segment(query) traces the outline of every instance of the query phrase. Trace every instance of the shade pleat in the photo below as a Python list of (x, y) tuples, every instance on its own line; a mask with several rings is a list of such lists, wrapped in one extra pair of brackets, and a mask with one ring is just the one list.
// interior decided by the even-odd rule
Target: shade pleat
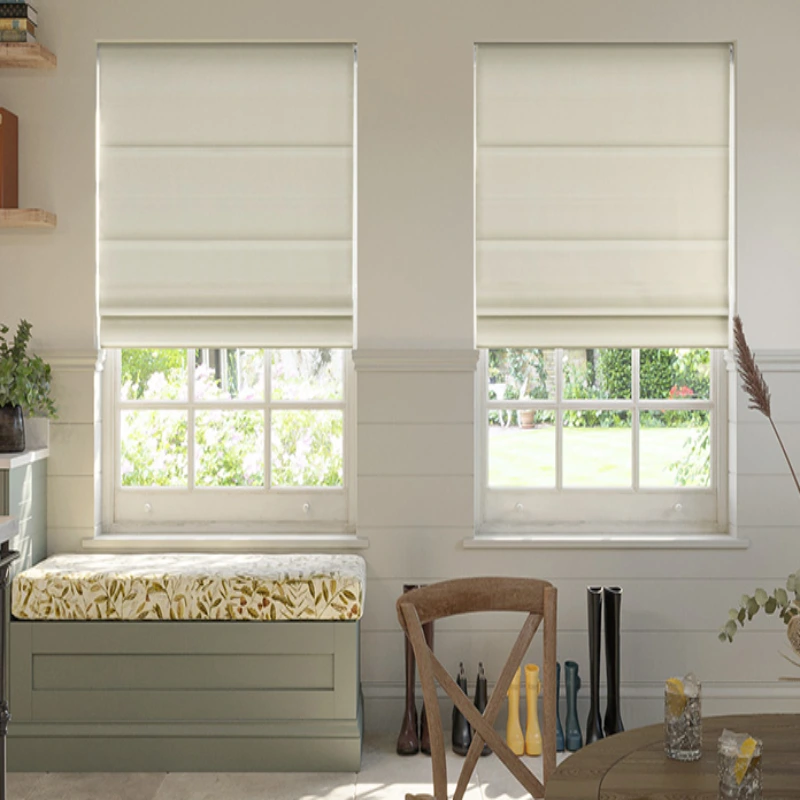
[(99, 280), (100, 337), (102, 346), (352, 346), (353, 321), (354, 54), (352, 45), (191, 44), (187, 45), (101, 45), (99, 49), (100, 91)]
[(730, 117), (730, 49), (728, 45), (480, 45), (477, 60), (476, 250), (477, 346), (727, 347), (731, 266), (729, 249)]

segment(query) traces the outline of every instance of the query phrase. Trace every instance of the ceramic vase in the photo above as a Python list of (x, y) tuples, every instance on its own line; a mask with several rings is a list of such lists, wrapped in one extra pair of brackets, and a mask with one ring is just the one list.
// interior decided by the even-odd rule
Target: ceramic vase
[(603, 595), (603, 587), (589, 586), (587, 590), (587, 599), (590, 669), (590, 708), (586, 726), (586, 744), (590, 744), (604, 737), (600, 710), (600, 701), (599, 697), (600, 685), (601, 629), (601, 618)]
[(622, 587), (604, 587), (603, 592), (607, 687), (607, 705), (604, 720), (604, 731), (606, 736), (624, 731), (620, 708), (620, 617), (622, 594)]
[[(476, 684), (474, 702), (476, 709), (483, 715), (488, 702), (488, 687), (482, 662), (479, 662), (478, 669), (478, 674), (476, 680)], [(491, 753), (491, 749), (488, 744), (484, 744), (480, 756), (486, 756)]]
[(565, 736), (566, 749), (571, 752), (579, 750), (583, 744), (581, 730), (577, 714), (577, 695), (581, 685), (581, 681), (578, 672), (578, 664), (573, 661), (565, 661), (565, 676), (567, 701), (566, 738)]
[[(466, 755), (471, 742), (471, 731), (470, 726), (467, 720), (457, 707), (454, 705), (452, 716), (452, 748), (455, 753), (462, 756)], [(467, 679), (463, 663), (459, 664), (459, 672), (456, 678), (456, 682), (466, 697), (468, 689)]]
[(521, 670), (518, 668), (507, 692), (508, 702), (508, 713), (506, 737), (507, 744), (514, 754), (519, 756), (523, 755), (525, 747), (525, 741), (520, 723), (519, 713), (520, 703), (520, 680)]
[(539, 757), (542, 753), (542, 739), (538, 715), (538, 698), (542, 690), (539, 667), (534, 664), (527, 664), (525, 668), (526, 706), (527, 717), (525, 743), (525, 751), (527, 755)]
[(9, 404), (0, 407), (0, 453), (17, 453), (25, 450), (25, 439), (24, 420), (22, 408), (18, 405), (14, 406)]
[(556, 748), (557, 752), (563, 752), (565, 748), (564, 733), (560, 716), (560, 695), (561, 673), (561, 664), (557, 662), (556, 667)]

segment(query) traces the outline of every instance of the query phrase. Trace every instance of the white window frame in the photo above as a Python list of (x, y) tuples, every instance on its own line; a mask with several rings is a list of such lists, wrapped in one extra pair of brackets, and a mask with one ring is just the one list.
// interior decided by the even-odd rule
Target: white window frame
[[(103, 452), (102, 533), (114, 535), (157, 534), (190, 536), (241, 534), (351, 534), (355, 532), (355, 376), (351, 350), (344, 349), (343, 398), (337, 401), (282, 402), (270, 400), (270, 377), (267, 369), (266, 398), (261, 401), (194, 404), (194, 359), (188, 358), (188, 398), (186, 402), (166, 402), (126, 403), (119, 398), (121, 349), (104, 350), (102, 432)], [(159, 408), (219, 408), (265, 410), (265, 457), (269, 457), (269, 410), (313, 408), (343, 410), (343, 487), (269, 487), (269, 462), (265, 464), (265, 487), (208, 487), (189, 489), (166, 487), (121, 487), (120, 424), (122, 410), (132, 407)], [(193, 468), (192, 426), (189, 422), (189, 470)], [(158, 516), (151, 510), (157, 504)]]
[[(546, 400), (489, 401), (488, 351), (481, 348), (476, 373), (476, 497), (477, 535), (488, 537), (536, 537), (555, 535), (681, 535), (692, 536), (727, 532), (728, 498), (728, 374), (722, 350), (711, 350), (710, 396), (708, 401), (654, 400), (561, 400), (563, 369), (560, 351), (556, 352), (556, 397)], [(638, 410), (693, 409), (701, 406), (711, 411), (710, 487), (638, 488)], [(632, 462), (634, 470), (632, 488), (565, 488), (561, 486), (563, 429), (560, 411), (568, 409), (596, 408), (630, 410), (632, 415)], [(489, 435), (488, 413), (500, 407), (556, 411), (556, 488), (492, 488), (488, 487)], [(632, 379), (638, 387), (639, 354), (635, 349), (632, 360)]]

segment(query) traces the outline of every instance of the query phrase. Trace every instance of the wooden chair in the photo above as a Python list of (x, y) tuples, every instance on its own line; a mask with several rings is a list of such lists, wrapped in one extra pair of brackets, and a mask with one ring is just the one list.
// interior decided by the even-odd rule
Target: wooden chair
[[(447, 800), (447, 782), (444, 737), (435, 681), (436, 679), (473, 728), (473, 737), (457, 785), (453, 800), (462, 800), (484, 744), (488, 744), (523, 787), (535, 797), (543, 797), (545, 785), (556, 764), (556, 638), (557, 590), (549, 583), (541, 580), (496, 577), (451, 580), (425, 586), (403, 594), (397, 601), (398, 619), (413, 648), (418, 666), (430, 730), (434, 795), (406, 795), (406, 800)], [(528, 613), (482, 716), (426, 644), (422, 628), (423, 624), (450, 616), (483, 611), (516, 611)], [(515, 755), (493, 726), (497, 715), (505, 700), (510, 684), (542, 620), (544, 623), (543, 696), (543, 769), (544, 783), (540, 782), (521, 759)]]

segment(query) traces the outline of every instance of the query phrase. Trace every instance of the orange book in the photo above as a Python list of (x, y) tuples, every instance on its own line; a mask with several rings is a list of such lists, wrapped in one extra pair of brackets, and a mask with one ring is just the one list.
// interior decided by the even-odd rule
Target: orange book
[(4, 108), (0, 107), (0, 208), (18, 208), (18, 117)]

